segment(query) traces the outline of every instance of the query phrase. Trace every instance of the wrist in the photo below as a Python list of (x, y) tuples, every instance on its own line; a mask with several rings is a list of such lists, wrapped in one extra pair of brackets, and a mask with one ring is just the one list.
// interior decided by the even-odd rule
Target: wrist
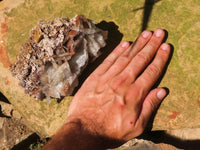
[(80, 150), (78, 149), (87, 150), (94, 150), (92, 149), (98, 150), (102, 150), (104, 149), (104, 145), (101, 138), (94, 132), (89, 131), (83, 124), (79, 119), (68, 119), (67, 121), (61, 128), (48, 144), (44, 147), (44, 150), (46, 149), (50, 150), (61, 149)]
[[(69, 127), (71, 131), (71, 133), (74, 137), (72, 138), (77, 142), (74, 144), (77, 144), (82, 148), (80, 149), (91, 150), (89, 149), (94, 150), (92, 149), (99, 150), (103, 150), (104, 148), (103, 142), (101, 138), (95, 131), (96, 130), (90, 130), (89, 126), (87, 124), (83, 123), (83, 121), (79, 119), (68, 119), (66, 123), (63, 125), (67, 127), (67, 128)], [(76, 150), (78, 150), (77, 148)]]
[[(79, 135), (79, 139), (77, 139), (80, 143), (81, 145), (88, 144), (93, 145), (93, 149), (91, 146), (91, 149), (100, 150), (111, 148), (115, 148), (118, 147), (124, 143), (125, 143), (125, 141), (117, 139), (114, 139), (103, 134), (105, 130), (104, 129), (101, 125), (97, 124), (94, 124), (94, 122), (88, 119), (82, 118), (83, 119), (73, 118), (68, 118), (65, 124), (63, 125), (70, 125), (68, 124), (74, 125), (74, 129), (75, 127), (78, 132), (77, 131), (76, 135)], [(87, 150), (90, 150), (88, 147)], [(88, 142), (85, 142), (86, 141)]]

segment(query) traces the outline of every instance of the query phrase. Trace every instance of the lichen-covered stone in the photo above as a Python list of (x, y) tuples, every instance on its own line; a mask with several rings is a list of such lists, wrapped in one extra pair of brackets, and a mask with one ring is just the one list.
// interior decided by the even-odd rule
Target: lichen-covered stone
[[(73, 16), (77, 13), (85, 14), (89, 18), (94, 19), (96, 23), (104, 22), (109, 22), (109, 24), (104, 26), (98, 26), (104, 29), (110, 30), (107, 42), (107, 52), (113, 49), (121, 39), (114, 31), (119, 30), (123, 35), (123, 40), (134, 40), (141, 31), (143, 14), (148, 7), (144, 7), (146, 0), (138, 1), (126, 0), (128, 1), (104, 0), (99, 1), (93, 0), (88, 1), (78, 0), (74, 1), (70, 0), (47, 0), (39, 0), (26, 1), (21, 5), (17, 5), (21, 0), (0, 1), (1, 4), (5, 4), (0, 11), (0, 85), (0, 90), (8, 99), (12, 104), (22, 115), (26, 120), (27, 125), (36, 132), (46, 137), (54, 134), (62, 125), (65, 121), (70, 103), (73, 97), (66, 96), (59, 104), (53, 100), (47, 106), (45, 101), (35, 101), (28, 94), (24, 94), (23, 89), (18, 84), (18, 79), (12, 77), (8, 67), (12, 62), (16, 61), (16, 57), (19, 53), (19, 48), (27, 39), (28, 33), (37, 20), (52, 20), (58, 16)], [(200, 58), (200, 46), (199, 42), (200, 32), (199, 17), (200, 1), (194, 0), (190, 0), (186, 1), (182, 0), (177, 1), (167, 0), (163, 0), (154, 4), (148, 23), (148, 30), (154, 30), (157, 28), (162, 28), (167, 30), (169, 34), (167, 42), (172, 43), (174, 48), (173, 57), (161, 82), (160, 87), (166, 87), (170, 89), (170, 93), (162, 103), (157, 112), (152, 125), (152, 130), (170, 130), (185, 128), (200, 128), (200, 79)], [(112, 22), (120, 28), (113, 27)], [(179, 114), (175, 117), (174, 112)], [(13, 8), (11, 12), (7, 10)], [(103, 61), (103, 57), (98, 60)], [(98, 65), (92, 65), (94, 68)], [(1, 11), (6, 12), (4, 15)]]

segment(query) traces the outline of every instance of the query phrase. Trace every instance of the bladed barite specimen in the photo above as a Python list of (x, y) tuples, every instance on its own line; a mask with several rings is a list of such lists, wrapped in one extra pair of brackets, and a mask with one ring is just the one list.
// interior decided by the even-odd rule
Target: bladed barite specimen
[(106, 45), (105, 41), (107, 37), (107, 32), (100, 29), (96, 27), (93, 21), (86, 18), (82, 15), (78, 15), (71, 19), (65, 18), (57, 18), (53, 21), (43, 22), (39, 22), (30, 32), (30, 36), (27, 42), (23, 46), (22, 44), (21, 50), (16, 62), (11, 66), (11, 70), (12, 74), (20, 80), (19, 84), (24, 88), (25, 92), (32, 96), (38, 100), (41, 100), (45, 98), (49, 99), (50, 97), (54, 98), (58, 98), (72, 94), (73, 90), (78, 84), (78, 80), (77, 78), (81, 73), (88, 63), (89, 59), (93, 59), (99, 56), (100, 53), (99, 50)]

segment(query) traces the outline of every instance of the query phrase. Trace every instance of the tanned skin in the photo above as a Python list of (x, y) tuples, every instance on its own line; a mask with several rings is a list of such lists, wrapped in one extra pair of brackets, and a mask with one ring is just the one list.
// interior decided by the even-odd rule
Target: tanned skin
[(167, 43), (163, 43), (165, 32), (158, 28), (154, 33), (144, 30), (132, 45), (125, 41), (120, 43), (104, 61), (86, 80), (74, 97), (69, 110), (67, 119), (65, 123), (57, 133), (43, 149), (44, 150), (101, 150), (109, 148), (115, 148), (127, 141), (141, 134), (144, 130), (150, 117), (154, 111), (167, 94), (164, 88), (152, 88), (161, 75), (168, 60), (170, 53), (170, 47)]

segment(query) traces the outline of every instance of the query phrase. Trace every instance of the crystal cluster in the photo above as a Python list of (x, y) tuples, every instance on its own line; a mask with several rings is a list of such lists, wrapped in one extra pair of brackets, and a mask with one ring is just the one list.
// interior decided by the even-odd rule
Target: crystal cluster
[(107, 32), (100, 29), (95, 26), (94, 22), (86, 18), (82, 15), (78, 15), (71, 19), (65, 18), (56, 18), (55, 20), (46, 22), (39, 22), (30, 32), (30, 36), (27, 42), (23, 46), (22, 44), (21, 50), (16, 62), (11, 66), (11, 73), (15, 76), (20, 80), (19, 84), (24, 88), (25, 92), (32, 96), (38, 100), (41, 100), (45, 98), (49, 99), (50, 97), (55, 98), (59, 98), (72, 94), (73, 90), (78, 84), (78, 77), (89, 62), (89, 59), (94, 59), (99, 56), (100, 52), (99, 50), (106, 45), (105, 41), (107, 37)]

